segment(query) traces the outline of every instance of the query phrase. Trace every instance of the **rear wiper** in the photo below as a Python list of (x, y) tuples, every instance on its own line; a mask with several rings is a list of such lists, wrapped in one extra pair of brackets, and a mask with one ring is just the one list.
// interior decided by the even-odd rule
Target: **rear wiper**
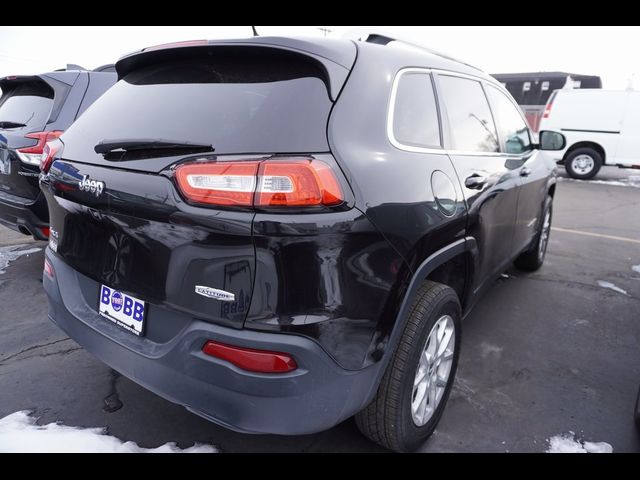
[(213, 152), (215, 149), (209, 144), (201, 144), (188, 142), (159, 139), (107, 139), (99, 142), (94, 148), (96, 153), (103, 154), (115, 153), (119, 151), (127, 152), (131, 152), (149, 150), (180, 150), (193, 151), (197, 153), (204, 152)]
[(26, 124), (18, 122), (8, 121), (0, 121), (0, 128), (15, 128), (24, 127), (27, 125)]

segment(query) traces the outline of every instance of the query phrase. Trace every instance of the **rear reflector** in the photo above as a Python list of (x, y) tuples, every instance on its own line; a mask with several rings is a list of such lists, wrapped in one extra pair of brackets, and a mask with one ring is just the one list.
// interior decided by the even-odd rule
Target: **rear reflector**
[(343, 192), (335, 173), (327, 163), (316, 159), (304, 158), (278, 158), (278, 159), (225, 162), (202, 162), (181, 164), (176, 170), (176, 177), (178, 185), (183, 194), (191, 201), (212, 205), (231, 206), (282, 207), (335, 206), (344, 202)]
[(262, 373), (283, 373), (292, 371), (296, 369), (297, 365), (293, 357), (285, 353), (252, 349), (228, 345), (211, 341), (207, 341), (202, 350), (207, 355), (227, 361), (244, 370)]
[(45, 258), (44, 261), (44, 272), (48, 277), (53, 278), (54, 276), (54, 272), (53, 268), (51, 264), (47, 258)]

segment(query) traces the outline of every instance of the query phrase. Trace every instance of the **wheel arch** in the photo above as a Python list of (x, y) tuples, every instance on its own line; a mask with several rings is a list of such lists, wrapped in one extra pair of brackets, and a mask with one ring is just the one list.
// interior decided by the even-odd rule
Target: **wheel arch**
[(569, 155), (574, 151), (579, 148), (590, 148), (596, 151), (601, 155), (603, 164), (607, 163), (606, 162), (607, 153), (606, 150), (600, 143), (592, 141), (580, 141), (571, 145), (566, 151), (562, 159), (562, 163), (564, 164)]
[(464, 286), (460, 293), (457, 291), (463, 312), (470, 302), (472, 293), (473, 278), (478, 266), (478, 250), (475, 238), (468, 236), (452, 243), (435, 252), (424, 260), (415, 270), (400, 303), (397, 315), (389, 336), (389, 340), (380, 363), (376, 380), (364, 405), (368, 404), (375, 395), (383, 375), (396, 349), (408, 319), (409, 310), (416, 294), (423, 283), (427, 280), (438, 281), (439, 275), (444, 275), (457, 263), (464, 262)]

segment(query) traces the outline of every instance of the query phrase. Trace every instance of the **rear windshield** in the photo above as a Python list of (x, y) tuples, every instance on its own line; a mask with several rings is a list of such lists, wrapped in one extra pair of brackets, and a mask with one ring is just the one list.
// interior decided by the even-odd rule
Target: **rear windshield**
[(31, 131), (44, 128), (49, 118), (53, 104), (54, 92), (45, 82), (20, 82), (14, 84), (5, 82), (2, 96), (0, 98), (0, 129), (28, 129)]
[(66, 158), (82, 161), (94, 157), (93, 147), (101, 141), (119, 139), (158, 139), (212, 145), (217, 153), (294, 153), (328, 151), (326, 128), (331, 106), (323, 71), (314, 60), (302, 55), (265, 48), (215, 47), (187, 58), (173, 59), (141, 67), (129, 73), (92, 105), (64, 135)]

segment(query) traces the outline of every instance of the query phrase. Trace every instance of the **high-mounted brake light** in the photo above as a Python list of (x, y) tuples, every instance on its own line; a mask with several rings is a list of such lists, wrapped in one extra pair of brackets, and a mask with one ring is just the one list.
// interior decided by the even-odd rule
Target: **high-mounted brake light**
[(305, 158), (279, 158), (257, 161), (209, 162), (186, 163), (176, 168), (176, 177), (179, 188), (188, 199), (194, 202), (212, 205), (231, 206), (282, 207), (337, 206), (345, 201), (340, 183), (330, 165), (320, 160)]
[(284, 373), (292, 371), (297, 368), (297, 364), (291, 355), (284, 353), (233, 346), (212, 341), (207, 341), (201, 351), (207, 355), (227, 361), (244, 370), (262, 373)]
[(40, 157), (40, 170), (46, 174), (49, 170), (54, 158), (62, 153), (63, 147), (63, 143), (57, 138), (52, 141), (47, 142), (44, 147), (43, 151)]
[(144, 48), (143, 51), (151, 51), (172, 48), (178, 47), (197, 46), (207, 45), (209, 41), (205, 40), (189, 40), (187, 41), (175, 42), (157, 45)]
[(49, 131), (47, 132), (37, 132), (26, 134), (25, 138), (35, 139), (39, 141), (35, 145), (18, 149), (17, 153), (21, 161), (24, 163), (37, 166), (41, 164), (41, 157), (45, 146), (47, 142), (56, 139), (62, 135), (63, 131)]

